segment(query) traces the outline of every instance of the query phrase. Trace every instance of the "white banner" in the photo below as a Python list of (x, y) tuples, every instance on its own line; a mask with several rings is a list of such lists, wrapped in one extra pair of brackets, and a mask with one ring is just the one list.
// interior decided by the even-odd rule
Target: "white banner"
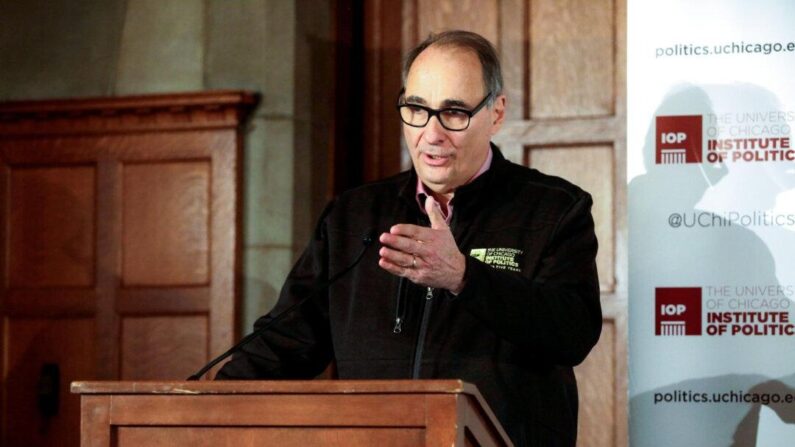
[(795, 118), (795, 0), (628, 0), (628, 130), (630, 407), (630, 444), (634, 446), (795, 446), (795, 189), (795, 142), (791, 141)]

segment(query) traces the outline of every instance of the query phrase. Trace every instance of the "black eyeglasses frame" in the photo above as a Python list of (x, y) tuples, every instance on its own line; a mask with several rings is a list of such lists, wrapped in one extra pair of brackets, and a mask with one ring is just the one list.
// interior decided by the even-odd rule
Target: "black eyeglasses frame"
[[(481, 110), (492, 96), (492, 92), (488, 92), (486, 96), (471, 110), (455, 107), (450, 107), (439, 109), (434, 109), (423, 105), (410, 103), (401, 103), (400, 100), (405, 93), (405, 89), (401, 89), (396, 106), (398, 113), (402, 122), (411, 127), (420, 128), (427, 126), (431, 118), (435, 116), (442, 127), (449, 131), (457, 132), (467, 130), (471, 122), (471, 118)], [(460, 129), (452, 129), (446, 126), (444, 122), (440, 117), (440, 114), (447, 111), (460, 112), (466, 114), (468, 117), (466, 126)], [(411, 107), (423, 109), (428, 113), (428, 118), (424, 124), (420, 125), (408, 123), (403, 118), (401, 111), (402, 107)]]

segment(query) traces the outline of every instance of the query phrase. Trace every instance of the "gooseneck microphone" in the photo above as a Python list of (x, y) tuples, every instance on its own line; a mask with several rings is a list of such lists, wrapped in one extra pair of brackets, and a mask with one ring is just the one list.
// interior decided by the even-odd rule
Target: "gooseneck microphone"
[(363, 247), (353, 262), (347, 267), (324, 282), (317, 286), (308, 294), (298, 301), (287, 308), (269, 321), (264, 325), (255, 331), (247, 335), (225, 352), (211, 361), (194, 374), (187, 378), (188, 381), (195, 381), (200, 379), (206, 372), (225, 359), (236, 352), (256, 338), (264, 333), (290, 313), (310, 299), (315, 297), (321, 292), (325, 291), (334, 283), (345, 275), (357, 265), (362, 259), (367, 250), (373, 242), (373, 237), (374, 229), (369, 229), (362, 239)]

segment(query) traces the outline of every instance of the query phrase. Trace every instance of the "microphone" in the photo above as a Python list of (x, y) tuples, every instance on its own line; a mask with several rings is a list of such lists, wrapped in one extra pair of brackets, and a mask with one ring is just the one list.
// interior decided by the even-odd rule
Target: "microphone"
[(357, 266), (372, 243), (374, 239), (373, 235), (374, 229), (370, 228), (362, 238), (363, 247), (353, 262), (347, 267), (324, 282), (314, 288), (311, 292), (276, 316), (274, 317), (263, 326), (249, 334), (222, 354), (211, 361), (198, 371), (187, 378), (187, 381), (196, 381), (208, 371), (216, 365), (242, 348), (256, 338), (264, 333), (274, 325), (280, 321), (287, 315), (310, 299), (315, 297), (321, 292), (327, 289), (351, 270)]

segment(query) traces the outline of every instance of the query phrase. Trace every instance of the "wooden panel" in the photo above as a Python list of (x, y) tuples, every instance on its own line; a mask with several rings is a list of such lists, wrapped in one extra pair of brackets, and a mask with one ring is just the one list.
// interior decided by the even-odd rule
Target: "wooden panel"
[(499, 56), (501, 60), (504, 85), (503, 92), (507, 97), (506, 120), (514, 120), (526, 118), (525, 112), (527, 107), (526, 81), (527, 33), (525, 22), (527, 15), (526, 9), (530, 7), (525, 0), (500, 0), (500, 42), (492, 42), (498, 46)]
[[(115, 308), (116, 295), (120, 282), (121, 234), (121, 164), (116, 159), (103, 157), (98, 163), (97, 182), (97, 274), (96, 279), (97, 298), (95, 302), (95, 311), (96, 331), (95, 348), (98, 352), (96, 366), (96, 374), (100, 377), (108, 379), (118, 377), (119, 356), (118, 335), (118, 312)], [(107, 147), (118, 145), (118, 138), (105, 137), (100, 145)]]
[(614, 174), (613, 149), (609, 146), (584, 146), (580, 147), (552, 148), (533, 148), (529, 150), (529, 165), (547, 174), (560, 176), (580, 186), (593, 196), (594, 204), (592, 210), (596, 226), (595, 230), (599, 243), (599, 250), (597, 256), (597, 265), (599, 273), (600, 286), (603, 291), (612, 291), (615, 285), (614, 272), (615, 259), (614, 252), (615, 243), (614, 224)]
[(117, 434), (117, 446), (122, 447), (135, 446), (242, 446), (267, 445), (285, 447), (341, 447), (358, 446), (413, 447), (423, 445), (423, 429), (411, 429), (370, 428), (366, 429), (338, 428), (307, 428), (299, 430), (287, 428), (261, 428), (179, 427), (166, 429), (161, 427), (118, 427)]
[[(363, 146), (377, 148), (375, 151), (365, 151), (363, 159), (364, 167), (362, 179), (366, 181), (374, 181), (396, 173), (400, 163), (400, 120), (396, 118), (395, 102), (402, 85), (401, 75), (402, 61), (400, 56), (401, 37), (399, 33), (382, 31), (400, 28), (401, 10), (401, 3), (390, 0), (366, 1), (364, 7), (365, 22), (363, 40), (365, 52), (363, 58), (366, 63), (361, 64), (365, 69), (363, 80), (358, 84), (349, 74), (343, 81), (348, 88), (358, 91), (363, 99), (363, 110), (345, 114), (349, 128), (363, 131)], [(338, 135), (341, 139), (337, 147), (345, 147), (336, 161), (349, 189), (359, 184), (354, 173), (356, 164), (349, 159), (355, 153), (347, 153), (351, 145), (351, 136), (349, 131), (344, 131)], [(337, 91), (335, 100), (341, 101), (340, 106), (356, 108), (361, 106), (350, 104), (350, 96)], [(357, 112), (362, 114), (360, 119), (355, 118)], [(354, 61), (353, 70), (357, 69)]]
[[(422, 445), (435, 446), (464, 445), (461, 441), (466, 435), (467, 445), (500, 446), (510, 445), (506, 434), (496, 427), (496, 419), (475, 387), (457, 380), (405, 380), (251, 381), (98, 382), (77, 382), (71, 390), (83, 397), (83, 429), (85, 445), (109, 445), (106, 427), (112, 429), (111, 445), (120, 445), (117, 441), (131, 445), (346, 445)], [(203, 436), (197, 436), (189, 430), (198, 430)]]
[(180, 316), (164, 317), (122, 317), (121, 330), (121, 378), (125, 380), (136, 379), (151, 380), (155, 379), (182, 380), (200, 368), (207, 361), (208, 343), (208, 331), (207, 318), (203, 316)]
[(520, 144), (534, 146), (546, 146), (579, 145), (616, 140), (625, 124), (624, 120), (609, 117), (607, 118), (592, 118), (553, 120), (508, 121), (493, 139), (495, 143), (501, 146), (513, 144)]
[[(457, 431), (459, 442), (465, 430), (470, 431), (469, 439), (478, 441), (474, 445), (495, 446), (509, 445), (507, 434), (496, 428), (496, 419), (475, 387), (459, 380), (364, 380), (252, 381), (172, 381), (76, 382), (71, 390), (85, 398), (110, 397), (104, 410), (101, 402), (94, 399), (82, 401), (98, 411), (97, 417), (87, 417), (83, 422), (83, 432), (96, 434), (102, 443), (107, 438), (101, 427), (86, 427), (107, 424), (117, 435), (138, 436), (127, 440), (142, 445), (218, 445), (210, 430), (233, 428), (225, 434), (236, 442), (221, 442), (221, 445), (261, 445), (247, 441), (238, 431), (256, 431), (255, 441), (270, 440), (274, 430), (260, 429), (291, 429), (311, 432), (326, 428), (363, 430), (362, 434), (378, 436), (369, 442), (364, 437), (324, 438), (320, 442), (352, 441), (341, 445), (384, 445), (381, 430), (394, 430), (393, 434), (403, 439), (410, 432), (415, 445), (451, 445)], [(206, 430), (204, 438), (191, 438), (182, 428)], [(447, 440), (442, 443), (439, 436), (433, 437), (433, 443), (427, 444), (421, 441), (429, 438), (423, 429), (440, 435)], [(263, 445), (285, 445), (274, 440)], [(316, 445), (313, 436), (309, 443), (300, 445)], [(181, 444), (182, 440), (195, 441), (190, 444)], [(167, 431), (162, 436), (156, 430)], [(292, 436), (284, 442), (294, 442)], [(86, 444), (95, 445), (92, 438)]]
[(614, 12), (612, 0), (533, 0), (529, 9), (530, 45), (529, 77), (530, 91), (530, 116), (535, 118), (588, 116), (613, 114), (614, 108), (614, 36)]
[(425, 409), (426, 427), (424, 445), (429, 446), (453, 446), (462, 444), (464, 433), (457, 423), (458, 419), (464, 414), (464, 402), (459, 403), (456, 396), (435, 395), (433, 396), (425, 396)]
[(242, 243), (241, 218), (243, 213), (239, 198), (242, 175), (242, 144), (232, 131), (218, 135), (218, 145), (212, 156), (211, 227), (212, 242), (211, 247), (211, 278), (209, 303), (211, 310), (209, 324), (209, 347), (213, 357), (225, 352), (237, 338), (239, 323), (236, 319), (237, 301), (228, 298), (241, 296), (240, 285), (238, 279), (242, 277), (242, 255), (241, 251)]
[(10, 168), (10, 178), (9, 279), (11, 288), (34, 288), (68, 286), (92, 286), (94, 278), (95, 169), (89, 166)]
[(197, 161), (124, 165), (123, 171), (123, 258), (122, 281), (125, 286), (207, 284), (209, 271), (209, 246), (208, 237), (210, 170), (208, 162)]
[(160, 313), (171, 314), (200, 314), (209, 313), (211, 309), (210, 302), (210, 289), (203, 287), (193, 287), (189, 288), (145, 288), (123, 289), (118, 293), (116, 303), (116, 310), (124, 315), (135, 314), (146, 314), (151, 315)]
[(580, 398), (580, 420), (578, 433), (579, 445), (591, 447), (607, 447), (616, 445), (616, 363), (620, 360), (616, 358), (616, 329), (613, 321), (605, 320), (600, 340), (583, 364), (575, 368)]
[[(239, 294), (234, 275), (239, 267), (239, 208), (241, 135), (244, 117), (257, 101), (251, 93), (230, 91), (130, 97), (0, 103), (0, 207), (4, 218), (0, 226), (0, 335), (0, 362), (7, 376), (0, 393), (3, 406), (0, 445), (18, 446), (39, 445), (78, 446), (78, 408), (62, 404), (60, 414), (44, 433), (36, 417), (35, 386), (44, 357), (56, 356), (68, 380), (94, 378), (119, 379), (123, 364), (129, 376), (183, 378), (205, 363), (210, 342), (217, 352), (230, 345), (236, 331), (234, 311)], [(122, 329), (123, 316), (144, 317), (177, 314), (181, 317), (159, 320), (142, 318)], [(91, 410), (89, 420), (101, 418), (98, 407)], [(121, 346), (124, 331), (130, 335)]]
[[(69, 392), (69, 383), (74, 380), (93, 377), (95, 351), (91, 341), (95, 336), (94, 322), (89, 319), (7, 319), (3, 344), (8, 347), (3, 386), (3, 415), (5, 428), (2, 445), (15, 446), (51, 446), (78, 445), (79, 409), (79, 398)], [(59, 414), (47, 421), (41, 416), (37, 408), (37, 388), (42, 366), (49, 363), (60, 367)]]
[(6, 315), (14, 317), (74, 317), (93, 316), (96, 310), (98, 293), (93, 289), (75, 289), (71, 288), (59, 289), (49, 288), (45, 289), (17, 289), (8, 291), (3, 298)]
[(80, 434), (81, 446), (111, 446), (111, 427), (109, 423), (110, 409), (110, 396), (81, 396), (81, 421), (79, 433)]
[(499, 12), (499, 1), (492, 0), (418, 0), (417, 8), (418, 30), (417, 43), (423, 40), (432, 32), (438, 32), (451, 29), (459, 29), (477, 32), (496, 45), (499, 41), (497, 28)]
[[(116, 395), (112, 399), (111, 423), (115, 425), (163, 425), (220, 426), (232, 424), (238, 425), (281, 426), (319, 426), (342, 425), (350, 427), (373, 426), (387, 426), (420, 427), (426, 425), (425, 411), (415, 411), (424, 407), (418, 402), (419, 397), (408, 394), (323, 394), (303, 395), (299, 393), (295, 394), (263, 395), (200, 395), (191, 394), (166, 396)], [(205, 408), (202, 412), (193, 411), (191, 407)]]

